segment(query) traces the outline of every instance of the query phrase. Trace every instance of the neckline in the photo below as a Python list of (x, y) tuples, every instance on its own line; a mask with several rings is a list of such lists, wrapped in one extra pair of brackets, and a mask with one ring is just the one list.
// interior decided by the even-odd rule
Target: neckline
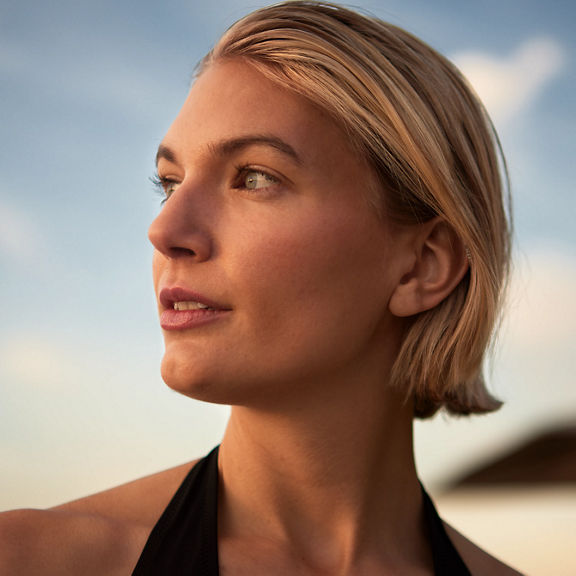
[[(219, 446), (216, 446), (209, 454), (197, 462), (187, 475), (152, 531), (144, 548), (132, 576), (150, 576), (161, 573), (167, 573), (177, 576), (200, 574), (204, 576), (219, 576), (218, 539), (218, 501), (219, 483), (218, 462)], [(421, 484), (423, 509), (433, 560), (434, 576), (472, 576), (450, 539), (431, 499)]]

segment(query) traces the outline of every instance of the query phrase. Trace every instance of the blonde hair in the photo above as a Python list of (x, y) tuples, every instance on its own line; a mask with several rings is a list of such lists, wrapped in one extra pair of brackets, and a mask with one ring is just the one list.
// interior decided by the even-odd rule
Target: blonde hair
[(307, 1), (290, 1), (255, 11), (233, 25), (201, 63), (200, 72), (217, 59), (240, 58), (248, 61), (269, 78), (303, 96), (327, 112), (343, 128), (353, 148), (371, 163), (378, 182), (380, 206), (388, 216), (403, 222), (423, 222), (439, 215), (463, 242), (469, 259), (469, 272), (453, 292), (438, 306), (415, 317), (408, 327), (391, 376), (393, 385), (403, 387), (415, 400), (415, 415), (425, 419), (443, 408), (454, 414), (486, 413), (497, 409), (501, 403), (488, 393), (483, 376), (483, 361), (498, 319), (509, 266), (510, 234), (499, 161), (504, 165), (497, 137), (483, 106), (454, 65), (423, 42), (400, 28), (333, 4)]

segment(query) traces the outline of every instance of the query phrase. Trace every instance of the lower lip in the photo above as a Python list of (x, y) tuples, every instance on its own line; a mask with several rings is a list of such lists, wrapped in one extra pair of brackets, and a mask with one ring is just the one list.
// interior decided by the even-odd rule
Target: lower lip
[(188, 310), (175, 310), (169, 309), (162, 312), (160, 316), (160, 323), (163, 330), (174, 331), (185, 330), (205, 325), (220, 319), (228, 314), (230, 310), (210, 310), (206, 309)]

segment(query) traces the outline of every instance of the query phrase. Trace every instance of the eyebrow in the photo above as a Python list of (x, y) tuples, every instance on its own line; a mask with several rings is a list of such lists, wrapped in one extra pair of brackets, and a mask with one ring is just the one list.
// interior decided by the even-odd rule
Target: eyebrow
[(170, 162), (176, 162), (176, 156), (172, 149), (167, 146), (163, 144), (160, 144), (157, 151), (155, 162), (156, 166), (158, 166), (158, 164), (161, 159), (165, 159)]
[[(267, 146), (277, 150), (290, 158), (298, 164), (302, 164), (302, 160), (293, 147), (283, 140), (275, 136), (263, 135), (249, 135), (240, 137), (228, 139), (209, 144), (208, 148), (214, 155), (223, 156), (231, 155), (251, 146)], [(161, 143), (156, 154), (156, 166), (161, 158), (171, 162), (176, 162), (176, 154), (171, 148)]]
[(221, 141), (210, 145), (209, 147), (215, 154), (223, 156), (230, 155), (250, 146), (267, 146), (276, 149), (299, 164), (303, 163), (293, 147), (280, 138), (275, 136), (263, 135), (249, 135), (247, 136), (239, 137)]

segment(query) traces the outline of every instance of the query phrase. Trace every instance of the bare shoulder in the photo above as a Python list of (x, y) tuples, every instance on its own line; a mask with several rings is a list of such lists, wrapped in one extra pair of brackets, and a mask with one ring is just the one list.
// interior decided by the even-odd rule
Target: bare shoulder
[(154, 524), (196, 461), (192, 461), (127, 483), (99, 493), (55, 507), (51, 510), (86, 515), (95, 515), (115, 519), (134, 524), (147, 525)]
[(77, 573), (92, 574), (122, 574), (120, 570), (130, 562), (135, 532), (126, 529), (121, 523), (102, 517), (50, 510), (18, 510), (1, 514), (0, 519), (0, 573), (15, 576), (26, 576), (35, 574), (52, 575), (65, 575)]
[(521, 573), (494, 557), (473, 543), (451, 526), (445, 523), (446, 530), (451, 540), (473, 576), (523, 576)]
[(85, 576), (105, 574), (111, 576), (129, 574), (135, 565), (151, 530), (187, 473), (194, 463), (189, 463), (47, 510), (22, 509), (0, 514), (0, 574), (9, 574), (13, 576), (26, 576), (36, 574), (64, 576), (81, 573)]

